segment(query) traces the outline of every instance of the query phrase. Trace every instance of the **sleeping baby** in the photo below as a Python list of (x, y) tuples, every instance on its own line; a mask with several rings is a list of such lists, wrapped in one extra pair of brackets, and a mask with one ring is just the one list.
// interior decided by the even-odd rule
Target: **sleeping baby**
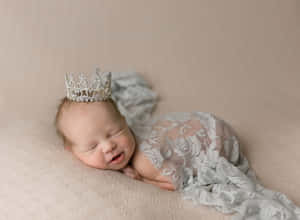
[[(232, 128), (225, 121), (210, 113), (196, 111), (192, 112), (175, 112), (153, 117), (130, 126), (126, 123), (126, 119), (120, 112), (115, 102), (111, 97), (111, 73), (102, 73), (96, 72), (95, 78), (89, 81), (83, 74), (79, 75), (77, 82), (72, 75), (66, 75), (65, 79), (67, 94), (61, 101), (55, 119), (55, 124), (57, 132), (64, 142), (64, 147), (83, 163), (93, 168), (119, 171), (130, 177), (159, 187), (166, 190), (180, 191), (186, 199), (190, 199), (199, 204), (211, 206), (224, 213), (236, 213), (240, 216), (259, 216), (263, 219), (271, 219), (278, 214), (284, 214), (288, 217), (279, 219), (298, 219), (299, 215), (294, 214), (291, 210), (299, 210), (299, 207), (295, 206), (282, 194), (268, 190), (259, 184), (245, 157), (240, 151), (237, 136)], [(285, 209), (274, 204), (278, 199), (281, 206), (291, 206)], [(273, 203), (266, 203), (267, 195), (269, 200), (272, 199)], [(266, 206), (270, 210), (274, 212), (266, 212)], [(289, 215), (296, 218), (288, 218)]]
[(67, 98), (64, 98), (61, 103), (57, 115), (57, 128), (64, 140), (64, 144), (66, 149), (73, 153), (73, 155), (85, 164), (94, 168), (116, 170), (121, 171), (128, 176), (138, 180), (153, 184), (165, 189), (175, 190), (168, 178), (159, 175), (158, 171), (138, 148), (139, 144), (134, 134), (127, 124), (125, 118), (121, 115), (112, 99), (106, 101), (92, 102), (88, 103), (71, 101)]

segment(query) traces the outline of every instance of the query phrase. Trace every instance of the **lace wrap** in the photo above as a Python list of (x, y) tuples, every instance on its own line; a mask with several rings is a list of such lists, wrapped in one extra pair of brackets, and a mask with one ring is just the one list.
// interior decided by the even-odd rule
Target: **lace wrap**
[(289, 200), (284, 194), (266, 189), (258, 182), (254, 172), (250, 167), (248, 161), (240, 150), (238, 139), (233, 129), (224, 121), (210, 113), (200, 112), (173, 112), (168, 114), (154, 117), (150, 120), (141, 124), (137, 125), (133, 128), (139, 139), (140, 143), (139, 147), (162, 175), (170, 177), (175, 187), (182, 195), (184, 199), (192, 200), (196, 204), (200, 204), (210, 206), (223, 213), (228, 214), (235, 214), (232, 219), (237, 220), (237, 219), (290, 220), (295, 220), (300, 219), (300, 209)]
[(150, 117), (156, 105), (158, 96), (138, 73), (128, 73), (112, 73), (112, 98), (116, 103), (120, 111), (125, 117), (128, 124), (134, 132), (138, 140), (139, 147), (153, 164), (163, 175), (171, 177), (174, 185), (184, 198), (193, 201), (195, 205), (200, 204), (210, 206), (226, 214), (234, 214), (232, 220), (300, 220), (300, 209), (282, 193), (273, 191), (265, 188), (258, 181), (253, 170), (249, 167), (249, 163), (240, 150), (238, 139), (233, 129), (224, 121), (209, 113), (200, 112), (180, 113), (171, 113), (162, 116)]
[(112, 78), (111, 87), (112, 93), (111, 97), (115, 102), (121, 114), (126, 118), (127, 124), (131, 127), (135, 123), (149, 119), (156, 106), (158, 99), (158, 94), (152, 90), (149, 84), (139, 73), (133, 72), (112, 72)]

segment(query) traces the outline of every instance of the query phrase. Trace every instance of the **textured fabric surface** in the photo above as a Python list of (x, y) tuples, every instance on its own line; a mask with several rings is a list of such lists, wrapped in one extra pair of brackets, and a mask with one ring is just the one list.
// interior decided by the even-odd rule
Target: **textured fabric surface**
[(194, 204), (207, 205), (214, 208), (223, 213), (230, 214), (234, 213), (233, 219), (295, 220), (300, 220), (300, 207), (298, 207), (282, 193), (273, 191), (262, 186), (256, 177), (255, 173), (250, 167), (247, 159), (240, 150), (239, 143), (234, 131), (225, 121), (210, 113), (202, 112), (173, 112), (160, 116), (151, 118), (145, 122), (133, 126), (133, 130), (137, 135), (139, 148), (148, 158), (156, 168), (160, 170), (161, 175), (169, 177), (178, 191), (182, 193), (183, 198), (193, 200)]
[(154, 111), (157, 104), (158, 98), (158, 94), (152, 90), (149, 84), (140, 74), (133, 72), (112, 72), (112, 86), (111, 84), (112, 92), (112, 99), (116, 102), (117, 106), (121, 113), (121, 114), (125, 116), (128, 125), (131, 126), (135, 123), (149, 119)]
[(177, 191), (181, 192), (184, 199), (190, 199), (196, 204), (210, 206), (225, 214), (235, 214), (232, 219), (296, 220), (300, 220), (300, 208), (283, 194), (266, 188), (257, 180), (255, 173), (251, 168), (247, 159), (240, 150), (239, 141), (235, 132), (228, 123), (211, 113), (201, 112), (172, 112), (156, 116), (151, 116), (157, 103), (157, 94), (151, 90), (150, 85), (137, 73), (112, 73), (113, 84), (112, 89), (113, 98), (135, 134), (137, 139), (138, 147), (144, 153), (157, 169), (159, 169), (161, 174), (170, 177)]

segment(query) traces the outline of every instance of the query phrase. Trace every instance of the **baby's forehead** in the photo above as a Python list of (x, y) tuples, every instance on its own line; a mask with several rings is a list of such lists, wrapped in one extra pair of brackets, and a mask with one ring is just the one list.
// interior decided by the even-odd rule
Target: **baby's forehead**
[(91, 114), (95, 114), (104, 115), (108, 117), (110, 116), (111, 117), (115, 116), (116, 111), (112, 105), (108, 102), (93, 102), (91, 103), (74, 103), (68, 107), (68, 110), (76, 114), (86, 114), (84, 115)]
[(114, 107), (111, 103), (103, 102), (96, 102), (94, 103), (76, 103), (72, 105), (68, 106), (68, 107), (65, 112), (67, 117), (71, 122), (74, 121), (80, 121), (83, 123), (105, 124), (109, 124), (120, 123), (122, 120), (121, 116), (118, 113), (114, 108)]
[(87, 139), (91, 135), (95, 134), (95, 131), (100, 132), (100, 131), (105, 132), (109, 132), (110, 130), (119, 128), (123, 123), (122, 117), (117, 117), (110, 107), (103, 105), (89, 105), (90, 103), (86, 105), (75, 105), (71, 106), (66, 110), (64, 115), (62, 118), (62, 129), (67, 137), (71, 140), (76, 142), (77, 139)]

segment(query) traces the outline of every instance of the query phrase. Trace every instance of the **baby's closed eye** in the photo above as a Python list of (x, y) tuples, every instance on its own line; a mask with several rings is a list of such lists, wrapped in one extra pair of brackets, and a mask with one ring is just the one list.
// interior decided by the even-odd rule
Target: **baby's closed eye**
[[(110, 138), (116, 137), (125, 131), (125, 128), (121, 127), (123, 128), (116, 129), (111, 132), (109, 132), (106, 136), (107, 139)], [(90, 144), (87, 150), (87, 151), (91, 151), (95, 149), (96, 149), (99, 144), (99, 142), (95, 142), (95, 143)]]
[(90, 149), (91, 150), (95, 149), (98, 145), (99, 144), (95, 144), (91, 146)]
[(109, 134), (108, 137), (116, 136), (122, 133), (125, 129), (123, 128), (119, 129), (117, 129), (117, 130)]

